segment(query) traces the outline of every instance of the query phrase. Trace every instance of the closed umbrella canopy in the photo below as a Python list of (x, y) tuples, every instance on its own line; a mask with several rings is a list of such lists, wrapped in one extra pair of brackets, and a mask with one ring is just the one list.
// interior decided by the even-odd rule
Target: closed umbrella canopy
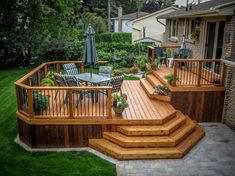
[(90, 66), (91, 70), (90, 70), (91, 72), (91, 76), (92, 74), (92, 68), (98, 61), (98, 60), (95, 44), (95, 32), (93, 28), (89, 25), (86, 31), (86, 36), (87, 34), (85, 45), (83, 56), (83, 61), (86, 66)]

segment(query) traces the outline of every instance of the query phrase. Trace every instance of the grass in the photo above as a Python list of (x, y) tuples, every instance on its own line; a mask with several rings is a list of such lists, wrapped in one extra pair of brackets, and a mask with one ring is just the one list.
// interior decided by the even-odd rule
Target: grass
[(126, 76), (125, 74), (124, 79), (125, 80), (138, 80), (141, 79), (135, 76)]
[(14, 143), (14, 139), (17, 133), (17, 128), (15, 112), (16, 112), (16, 104), (14, 82), (28, 72), (28, 70), (13, 69), (9, 70), (0, 71), (0, 98), (1, 102), (0, 107), (0, 175), (4, 176), (25, 175), (39, 175), (46, 176), (61, 175), (59, 176), (68, 175), (97, 176), (111, 176), (116, 175), (115, 165), (112, 164), (90, 153), (86, 152), (28, 152), (21, 148), (21, 147)]

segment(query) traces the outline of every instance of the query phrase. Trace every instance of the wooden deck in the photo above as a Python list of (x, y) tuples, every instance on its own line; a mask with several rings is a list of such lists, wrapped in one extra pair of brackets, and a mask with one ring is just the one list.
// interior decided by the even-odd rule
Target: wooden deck
[[(141, 86), (139, 81), (124, 81), (122, 87), (122, 92), (127, 94), (129, 106), (123, 112), (122, 116), (118, 116), (113, 112), (112, 119), (133, 120), (163, 120), (175, 112), (175, 109), (168, 103), (157, 101), (150, 99)], [(100, 117), (104, 116), (104, 121), (107, 109), (107, 106), (102, 106), (106, 104), (107, 96), (103, 94), (99, 94), (98, 98), (99, 102), (92, 102), (92, 98), (85, 97), (81, 100), (79, 100), (79, 95), (73, 92), (73, 114), (74, 118), (78, 118), (83, 117), (83, 119), (87, 117), (88, 119), (91, 117)], [(49, 95), (50, 97), (49, 103), (49, 107), (42, 112), (41, 118), (47, 118), (45, 117), (56, 118), (63, 118), (67, 116), (69, 109), (69, 103), (65, 103), (66, 93), (65, 91), (60, 90), (57, 96), (55, 96), (56, 92), (52, 90)], [(78, 103), (78, 106), (74, 106)]]

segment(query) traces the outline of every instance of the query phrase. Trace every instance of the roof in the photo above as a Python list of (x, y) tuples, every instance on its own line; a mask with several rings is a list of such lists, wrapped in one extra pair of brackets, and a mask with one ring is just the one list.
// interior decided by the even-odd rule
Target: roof
[(218, 13), (218, 10), (228, 7), (230, 7), (233, 5), (235, 5), (235, 1), (233, 0), (212, 0), (210, 1), (205, 2), (195, 5), (193, 5), (192, 8), (187, 11), (186, 12), (186, 8), (183, 8), (179, 10), (163, 15), (160, 16), (160, 18), (173, 18), (186, 17), (198, 15), (206, 15), (216, 13), (214, 14)]
[(175, 10), (179, 10), (179, 8), (172, 6), (170, 7), (156, 11), (157, 12), (150, 13), (146, 15), (139, 18), (135, 19), (131, 21), (133, 23), (147, 18), (152, 16), (156, 16), (159, 15), (159, 16), (163, 13), (167, 13), (167, 11), (171, 11), (172, 13), (173, 9), (175, 12)]
[(146, 37), (144, 38), (138, 39), (133, 42), (139, 43), (137, 42), (152, 42), (160, 44), (163, 43), (159, 40), (157, 40), (155, 39), (150, 37)]
[[(140, 11), (141, 12), (136, 12), (124, 15), (120, 18), (123, 20), (133, 20), (144, 16), (150, 14), (148, 12), (144, 12)], [(111, 18), (115, 20), (116, 19), (118, 19), (118, 17), (113, 17), (115, 18)]]

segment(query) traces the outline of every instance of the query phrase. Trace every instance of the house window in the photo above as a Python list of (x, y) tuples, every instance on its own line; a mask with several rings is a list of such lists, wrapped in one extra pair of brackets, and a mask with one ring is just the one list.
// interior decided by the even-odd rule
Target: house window
[(196, 20), (194, 19), (187, 19), (186, 24), (186, 32), (185, 30), (186, 34), (185, 36), (187, 39), (191, 39), (191, 34), (194, 33), (195, 33), (196, 25)]
[(172, 20), (171, 19), (170, 32), (170, 37), (177, 37), (178, 35), (178, 20), (174, 20), (176, 19)]

